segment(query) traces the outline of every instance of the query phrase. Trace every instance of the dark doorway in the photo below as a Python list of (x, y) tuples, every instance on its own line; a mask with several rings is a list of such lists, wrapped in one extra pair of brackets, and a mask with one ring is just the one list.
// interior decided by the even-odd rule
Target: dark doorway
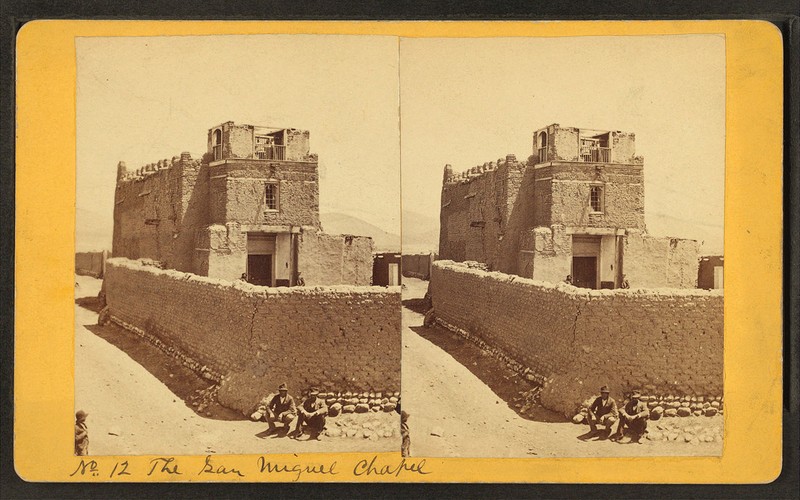
[(573, 281), (573, 285), (577, 287), (596, 289), (597, 287), (597, 257), (591, 256), (592, 257), (584, 256), (582, 257), (573, 257), (572, 271)]
[(253, 284), (257, 285), (268, 286), (272, 286), (272, 255), (268, 254), (262, 255), (248, 255), (247, 267), (248, 281)]

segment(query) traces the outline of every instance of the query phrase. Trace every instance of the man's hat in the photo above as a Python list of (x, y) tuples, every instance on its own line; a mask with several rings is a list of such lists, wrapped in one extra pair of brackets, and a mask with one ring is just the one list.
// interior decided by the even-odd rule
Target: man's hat
[(281, 383), (278, 389), (280, 391), (288, 391), (287, 385), (285, 383)]
[(641, 393), (637, 390), (636, 390), (631, 394), (631, 398), (637, 398), (635, 399), (641, 398)]
[(76, 419), (85, 419), (88, 415), (89, 414), (82, 410), (80, 410), (76, 412)]
[(309, 391), (309, 395), (318, 395), (319, 393), (318, 389), (316, 388), (311, 388)]
[(610, 393), (610, 390), (608, 386), (606, 385), (605, 385), (601, 387), (600, 390), (601, 393)]

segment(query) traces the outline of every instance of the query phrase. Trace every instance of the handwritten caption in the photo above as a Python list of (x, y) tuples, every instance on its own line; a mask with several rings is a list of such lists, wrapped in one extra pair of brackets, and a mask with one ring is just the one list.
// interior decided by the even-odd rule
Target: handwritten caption
[(70, 476), (89, 479), (113, 479), (135, 481), (144, 477), (179, 477), (188, 479), (192, 476), (204, 476), (203, 480), (213, 477), (256, 478), (263, 476), (272, 476), (281, 481), (295, 482), (307, 477), (336, 476), (343, 472), (343, 480), (350, 472), (354, 478), (385, 477), (399, 478), (403, 476), (427, 475), (432, 472), (426, 469), (426, 460), (403, 458), (396, 460), (381, 460), (377, 455), (357, 460), (352, 468), (342, 466), (335, 460), (330, 462), (309, 464), (277, 461), (269, 457), (259, 456), (250, 466), (242, 466), (242, 459), (236, 458), (236, 467), (226, 464), (224, 458), (207, 454), (202, 465), (198, 467), (195, 461), (182, 457), (158, 457), (142, 461), (135, 459), (120, 461), (111, 461), (101, 458), (94, 459), (82, 458)]

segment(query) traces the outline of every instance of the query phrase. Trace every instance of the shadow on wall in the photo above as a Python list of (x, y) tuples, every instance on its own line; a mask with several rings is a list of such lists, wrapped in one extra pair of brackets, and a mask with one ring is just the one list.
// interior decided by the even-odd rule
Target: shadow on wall
[(504, 363), (490, 356), (473, 343), (439, 326), (414, 326), (410, 329), (451, 355), (454, 359), (465, 367), (484, 383), (512, 409), (524, 419), (544, 422), (567, 422), (568, 420), (560, 413), (544, 408), (533, 395), (538, 395), (539, 385), (528, 381), (517, 373), (507, 368)]

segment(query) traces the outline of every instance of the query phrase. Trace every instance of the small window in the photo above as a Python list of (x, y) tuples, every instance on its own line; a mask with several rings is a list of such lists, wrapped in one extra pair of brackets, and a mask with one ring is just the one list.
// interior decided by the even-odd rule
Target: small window
[(548, 147), (547, 140), (547, 133), (543, 131), (539, 134), (538, 149), (538, 162), (543, 163), (547, 161), (547, 151)]
[(218, 160), (222, 159), (222, 133), (220, 129), (216, 129), (213, 134), (213, 140), (212, 147), (214, 160)]
[(277, 211), (278, 209), (279, 194), (278, 191), (278, 184), (274, 183), (268, 183), (265, 187), (265, 204), (266, 210), (273, 211)]
[(590, 186), (590, 204), (593, 212), (603, 212), (603, 186)]

